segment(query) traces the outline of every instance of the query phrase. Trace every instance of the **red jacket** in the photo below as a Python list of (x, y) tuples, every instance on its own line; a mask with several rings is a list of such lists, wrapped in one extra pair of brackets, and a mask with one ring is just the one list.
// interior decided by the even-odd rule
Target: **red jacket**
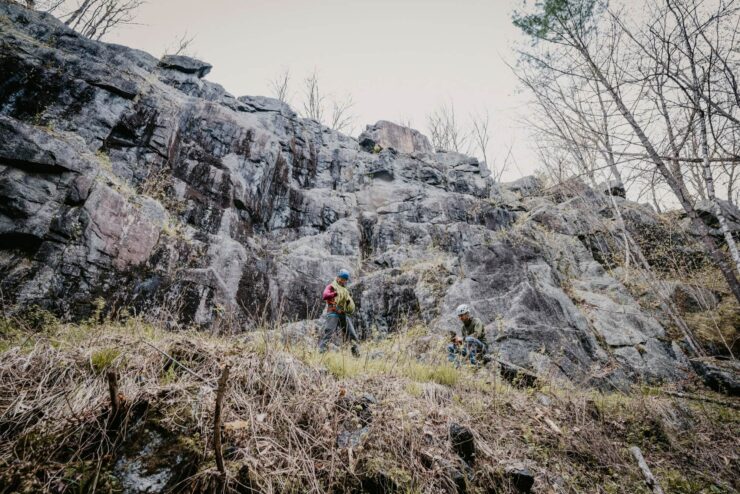
[(333, 301), (336, 295), (336, 291), (334, 289), (331, 282), (325, 288), (324, 292), (323, 293), (323, 300), (328, 302)]
[(330, 282), (323, 292), (322, 299), (327, 303), (328, 307), (328, 312), (332, 312), (336, 313), (341, 312), (337, 308), (335, 301), (335, 298), (337, 294), (334, 288)]

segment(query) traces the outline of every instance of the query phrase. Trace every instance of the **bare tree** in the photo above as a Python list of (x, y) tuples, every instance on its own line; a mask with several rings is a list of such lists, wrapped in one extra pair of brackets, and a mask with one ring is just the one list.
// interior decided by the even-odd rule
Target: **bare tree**
[(487, 153), (490, 140), (489, 128), (490, 118), (488, 111), (478, 115), (471, 115), (473, 144), (482, 159), (482, 161), (488, 165), (488, 153)]
[[(708, 36), (702, 29), (701, 21), (697, 14), (697, 7), (667, 0), (666, 3), (669, 11), (673, 14), (680, 33), (680, 38), (683, 43), (687, 68), (685, 78), (686, 84), (684, 90), (687, 94), (697, 116), (698, 126), (697, 130), (701, 156), (703, 177), (708, 199), (711, 203), (738, 273), (740, 275), (740, 254), (728, 225), (722, 208), (717, 198), (710, 159), (708, 123), (715, 108), (719, 108), (722, 117), (731, 119), (733, 110), (729, 107), (724, 114), (712, 95), (712, 79), (709, 74), (716, 71), (712, 68), (713, 55), (719, 51), (709, 40)], [(734, 94), (734, 104), (740, 103), (736, 81), (732, 69), (727, 73), (730, 87)], [(709, 60), (697, 60), (697, 56), (707, 56), (700, 50), (699, 45), (702, 41), (708, 42)], [(721, 9), (716, 15), (721, 16), (739, 13), (737, 9), (725, 11)], [(705, 86), (709, 97), (702, 97)], [(700, 70), (704, 72), (700, 78), (699, 74)]]
[(457, 120), (454, 105), (455, 104), (451, 103), (442, 105), (427, 116), (428, 129), (434, 148), (438, 150), (447, 151), (463, 152), (467, 151), (466, 145), (469, 141), (469, 133), (465, 131)]
[(146, 0), (26, 0), (26, 5), (30, 8), (54, 14), (70, 27), (84, 36), (96, 40), (100, 40), (113, 29), (119, 26), (132, 23), (135, 17), (136, 11)]
[(274, 97), (283, 103), (288, 104), (289, 94), (290, 72), (288, 68), (286, 68), (272, 80), (269, 83), (273, 96)]
[(82, 35), (92, 39), (100, 40), (104, 36), (112, 29), (119, 26), (132, 23), (135, 17), (135, 12), (144, 2), (144, 0), (93, 0), (89, 8), (81, 13), (77, 18), (74, 29), (78, 30)]
[[(547, 111), (552, 125), (547, 128), (574, 155), (580, 153), (587, 168), (593, 149), (603, 156), (604, 169), (629, 172), (634, 180), (652, 180), (654, 189), (656, 177), (671, 191), (697, 231), (714, 263), (721, 271), (735, 297), (740, 301), (740, 286), (734, 269), (700, 217), (695, 206), (696, 197), (705, 197), (717, 206), (713, 169), (714, 163), (725, 164), (740, 161), (733, 150), (731, 136), (738, 123), (737, 86), (731, 67), (737, 67), (737, 51), (726, 45), (736, 39), (738, 7), (733, 2), (689, 0), (651, 0), (635, 22), (623, 12), (610, 10), (603, 0), (545, 0), (534, 5), (535, 13), (515, 15), (514, 23), (537, 42), (521, 54), (530, 69), (542, 78), (525, 77), (538, 99), (548, 98)], [(724, 235), (731, 252), (734, 241), (731, 235)], [(593, 117), (599, 117), (603, 122), (595, 127)], [(566, 89), (560, 94), (554, 92), (557, 87)], [(721, 208), (714, 206), (719, 219)]]
[(323, 121), (325, 110), (324, 111), (325, 97), (320, 91), (318, 75), (315, 69), (312, 74), (304, 80), (304, 101), (303, 105), (304, 113), (306, 117), (317, 121), (321, 123)]
[[(724, 163), (737, 160), (738, 156), (733, 144), (738, 122), (736, 118), (738, 98), (736, 80), (731, 66), (738, 67), (738, 57), (732, 55), (733, 49), (721, 41), (729, 33), (734, 40), (738, 33), (738, 22), (734, 20), (740, 11), (732, 2), (715, 4), (692, 1), (665, 0), (665, 5), (658, 4), (656, 23), (647, 30), (632, 30), (617, 18), (620, 27), (629, 34), (639, 53), (648, 59), (658, 75), (651, 78), (665, 79), (673, 85), (671, 100), (677, 102), (682, 110), (690, 115), (684, 138), (680, 144), (676, 143), (662, 90), (659, 94), (673, 153), (673, 173), (677, 181), (681, 181), (680, 161), (683, 142), (689, 141), (689, 155), (694, 163), (688, 165), (693, 188), (701, 199), (709, 201), (720, 226), (737, 274), (740, 274), (740, 255), (716, 192), (716, 178), (711, 163), (714, 156)], [(728, 200), (731, 199), (732, 178), (728, 183)]]
[(183, 55), (187, 54), (191, 45), (194, 41), (196, 37), (195, 35), (190, 36), (186, 30), (181, 36), (175, 43), (173, 47), (168, 47), (165, 51), (165, 55)]
[(344, 99), (332, 101), (332, 108), (330, 126), (333, 130), (341, 132), (349, 131), (353, 123), (354, 117), (350, 112), (354, 105), (351, 95), (347, 95)]
[(491, 140), (490, 115), (487, 110), (484, 112), (470, 116), (471, 128), (471, 152), (476, 153), (482, 162), (481, 166), (488, 170), (495, 181), (500, 181), (512, 158), (513, 143), (508, 146), (506, 153), (500, 166), (498, 166), (497, 159), (494, 158), (489, 161), (489, 148)]
[(495, 159), (490, 168), (493, 180), (497, 182), (500, 182), (504, 174), (513, 160), (513, 156), (512, 152), (513, 148), (513, 142), (509, 144), (509, 145), (504, 156), (502, 163), (498, 166), (498, 160)]
[(63, 5), (67, 0), (25, 0), (25, 5), (27, 8), (49, 13), (53, 13)]
[[(315, 70), (312, 74), (304, 80), (304, 93), (303, 112), (305, 117), (315, 120), (322, 124), (327, 126), (336, 131), (343, 132), (349, 132), (354, 122), (354, 115), (352, 115), (351, 110), (354, 106), (352, 96), (348, 94), (344, 98), (339, 99), (328, 97), (321, 91), (319, 81), (318, 74)], [(277, 88), (282, 90), (284, 88), (287, 93), (287, 72), (283, 74), (282, 79), (278, 78)], [(327, 113), (326, 107), (327, 103), (330, 105), (330, 111)]]

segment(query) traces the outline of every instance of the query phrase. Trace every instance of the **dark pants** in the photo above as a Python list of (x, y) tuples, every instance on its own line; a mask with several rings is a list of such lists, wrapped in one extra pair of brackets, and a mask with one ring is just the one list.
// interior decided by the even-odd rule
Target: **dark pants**
[(337, 332), (338, 330), (342, 331), (344, 338), (351, 341), (353, 352), (356, 352), (357, 346), (356, 344), (359, 340), (354, 328), (351, 318), (345, 314), (329, 313), (325, 315), (325, 323), (324, 332), (319, 341), (319, 351), (325, 351), (326, 347), (329, 342)]

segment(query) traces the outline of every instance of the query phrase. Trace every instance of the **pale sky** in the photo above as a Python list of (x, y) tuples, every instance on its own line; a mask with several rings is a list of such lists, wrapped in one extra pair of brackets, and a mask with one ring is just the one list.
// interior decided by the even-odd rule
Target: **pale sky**
[(491, 118), (492, 142), (489, 148), (489, 161), (502, 162), (510, 144), (514, 159), (503, 179), (510, 180), (532, 172), (538, 165), (527, 132), (519, 121), (527, 110), (515, 78), (506, 63), (516, 63), (513, 46), (522, 39), (511, 21), (511, 12), (522, 4), (522, 0), (211, 0), (149, 0), (138, 13), (136, 25), (122, 27), (108, 37), (107, 41), (128, 45), (159, 56), (186, 32), (196, 37), (190, 48), (191, 53), (215, 66), (206, 79), (219, 83), (234, 95), (272, 95), (269, 82), (287, 68), (292, 76), (291, 106), (301, 113), (303, 79), (317, 69), (323, 93), (340, 98), (350, 94), (354, 100), (355, 136), (367, 125), (381, 119), (408, 122), (426, 134), (426, 116), (440, 104), (454, 102), (458, 119), (467, 125), (470, 113), (488, 111)]

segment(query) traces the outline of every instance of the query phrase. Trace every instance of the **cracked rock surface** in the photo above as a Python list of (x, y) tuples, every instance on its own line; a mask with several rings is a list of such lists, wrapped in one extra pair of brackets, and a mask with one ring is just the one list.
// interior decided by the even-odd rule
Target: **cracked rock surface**
[(579, 181), (557, 188), (545, 188), (535, 176), (507, 184), (495, 183), (477, 159), (453, 152), (435, 152), (421, 133), (384, 121), (371, 126), (357, 140), (299, 116), (285, 104), (267, 97), (234, 96), (204, 78), (211, 65), (185, 57), (158, 59), (138, 50), (86, 40), (49, 16), (0, 1), (0, 286), (6, 304), (37, 305), (71, 320), (88, 317), (101, 297), (110, 310), (124, 307), (151, 313), (166, 310), (186, 322), (207, 328), (235, 318), (247, 329), (262, 317), (308, 322), (321, 316), (321, 290), (341, 266), (350, 268), (354, 276), (351, 288), (358, 305), (356, 324), (361, 334), (392, 331), (418, 320), (441, 333), (459, 327), (452, 310), (460, 303), (470, 303), (485, 324), (494, 354), (529, 370), (596, 386), (621, 386), (631, 381), (673, 380), (683, 378), (689, 367), (679, 345), (668, 336), (660, 315), (641, 306), (622, 282), (613, 259), (619, 248), (614, 203), (631, 225), (646, 227), (660, 221), (650, 208), (596, 191)]

